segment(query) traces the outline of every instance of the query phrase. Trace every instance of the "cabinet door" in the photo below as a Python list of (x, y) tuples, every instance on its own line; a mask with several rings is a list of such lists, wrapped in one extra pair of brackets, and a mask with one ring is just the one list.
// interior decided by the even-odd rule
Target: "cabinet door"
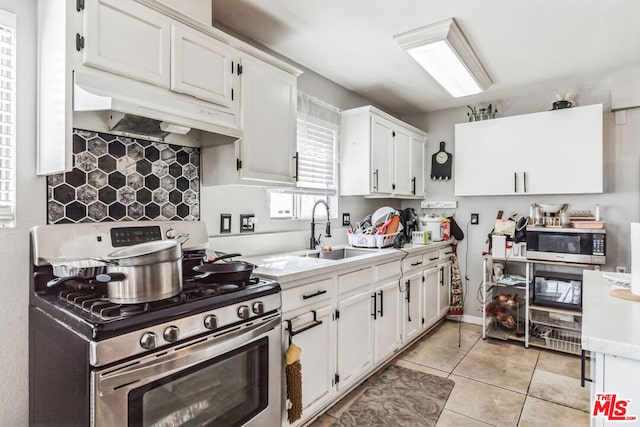
[(403, 308), (402, 312), (403, 322), (403, 342), (409, 341), (421, 331), (422, 327), (422, 319), (420, 311), (421, 305), (422, 272), (419, 271), (402, 278), (403, 299), (402, 304)]
[(253, 57), (245, 56), (242, 60), (243, 71), (241, 77), (241, 118), (243, 137), (240, 142), (240, 170), (241, 178), (268, 183), (295, 184), (295, 166), (294, 157), (296, 149), (296, 126), (297, 80), (295, 76)]
[(401, 340), (401, 330), (400, 321), (401, 317), (400, 308), (400, 299), (401, 295), (399, 290), (398, 281), (394, 280), (374, 290), (374, 298), (376, 302), (375, 306), (374, 337), (374, 363), (377, 363), (392, 353), (399, 347)]
[(425, 144), (426, 146), (425, 138), (414, 134), (411, 139), (411, 153), (410, 168), (411, 194), (414, 195), (421, 196), (425, 194)]
[[(302, 349), (301, 356), (301, 362), (303, 378), (302, 385), (303, 415), (310, 406), (318, 406), (332, 395), (335, 389), (333, 382), (335, 372), (335, 332), (333, 319), (333, 306), (324, 306), (315, 310), (316, 314), (316, 319), (322, 323), (312, 328), (293, 336), (293, 342)], [(307, 313), (296, 317), (293, 321), (294, 331), (305, 327), (313, 322), (313, 314)], [(283, 336), (284, 340), (284, 352), (288, 347), (288, 338), (287, 323), (284, 322)]]
[(412, 138), (410, 132), (397, 126), (394, 132), (394, 165), (393, 169), (394, 171), (393, 190), (394, 194), (401, 195), (412, 195), (411, 174), (411, 158)]
[(371, 122), (371, 193), (392, 193), (393, 147), (393, 124), (389, 121), (375, 115), (371, 115)]
[(82, 52), (82, 64), (167, 88), (170, 84), (170, 34), (171, 28), (169, 18), (138, 3), (126, 0), (95, 0), (86, 2), (83, 19), (84, 45)]
[(339, 318), (337, 324), (337, 367), (340, 378), (339, 389), (347, 388), (371, 367), (373, 362), (372, 347), (373, 332), (372, 328), (373, 320), (372, 315), (373, 309), (371, 288), (360, 293), (342, 300), (338, 302)]
[(523, 188), (521, 166), (517, 163), (529, 150), (522, 150), (519, 144), (521, 138), (513, 134), (508, 118), (458, 124), (455, 125), (454, 190), (456, 196), (489, 195), (509, 195), (521, 192)]
[(440, 290), (440, 268), (437, 266), (425, 270), (424, 275), (425, 279), (424, 283), (422, 315), (424, 322), (424, 327), (427, 328), (433, 324), (438, 320), (440, 312), (439, 307), (440, 302), (439, 298)]
[(205, 34), (190, 28), (173, 24), (172, 29), (171, 82), (171, 90), (187, 94), (225, 107), (232, 111), (237, 113), (239, 102), (238, 84), (239, 66), (237, 52), (229, 46)]
[(451, 274), (451, 261), (446, 262), (438, 265), (439, 273), (438, 300), (438, 309), (439, 317), (443, 317), (448, 313), (450, 305), (450, 296)]

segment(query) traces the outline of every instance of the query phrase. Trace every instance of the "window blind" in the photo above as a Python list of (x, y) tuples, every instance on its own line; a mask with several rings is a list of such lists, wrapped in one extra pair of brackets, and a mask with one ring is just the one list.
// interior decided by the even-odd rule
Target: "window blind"
[(0, 11), (0, 227), (13, 226), (15, 221), (15, 127), (16, 119), (15, 115), (16, 81), (16, 48), (15, 15), (4, 11)]
[(336, 190), (335, 151), (337, 136), (337, 130), (308, 121), (298, 119), (297, 124), (298, 171), (298, 187), (317, 189)]

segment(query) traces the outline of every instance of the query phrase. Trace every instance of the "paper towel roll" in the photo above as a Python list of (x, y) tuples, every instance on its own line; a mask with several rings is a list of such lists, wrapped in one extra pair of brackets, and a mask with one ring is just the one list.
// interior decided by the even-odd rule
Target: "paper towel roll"
[(630, 223), (630, 231), (631, 245), (630, 249), (631, 257), (631, 294), (640, 295), (640, 223)]

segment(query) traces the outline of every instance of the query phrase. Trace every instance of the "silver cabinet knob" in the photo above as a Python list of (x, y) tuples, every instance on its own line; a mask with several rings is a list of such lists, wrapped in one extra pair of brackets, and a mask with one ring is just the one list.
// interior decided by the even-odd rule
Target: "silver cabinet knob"
[(175, 326), (169, 326), (164, 330), (163, 335), (164, 339), (168, 342), (173, 343), (178, 341), (179, 333), (179, 328)]
[(264, 314), (265, 309), (264, 304), (264, 303), (260, 301), (257, 301), (253, 303), (252, 308), (253, 312), (258, 315)]
[(216, 329), (218, 325), (217, 316), (211, 314), (204, 317), (204, 325), (206, 329), (212, 330)]
[(157, 337), (155, 333), (151, 332), (145, 332), (142, 336), (140, 340), (140, 345), (145, 349), (154, 349), (156, 346), (156, 339)]
[(169, 228), (166, 233), (166, 237), (169, 239), (174, 239), (177, 235), (177, 233), (175, 229), (171, 228)]
[(238, 317), (240, 317), (242, 319), (248, 319), (250, 316), (250, 311), (249, 307), (245, 305), (241, 305), (238, 309)]

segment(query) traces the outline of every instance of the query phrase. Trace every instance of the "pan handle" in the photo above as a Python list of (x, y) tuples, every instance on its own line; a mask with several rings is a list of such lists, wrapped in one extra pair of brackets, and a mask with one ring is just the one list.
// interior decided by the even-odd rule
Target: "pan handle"
[(80, 276), (67, 276), (65, 277), (59, 277), (51, 280), (47, 282), (46, 286), (49, 288), (53, 288), (58, 286), (68, 281), (73, 280), (84, 280), (86, 279)]
[(118, 266), (119, 265), (117, 261), (117, 260), (105, 258), (95, 257), (90, 257), (90, 259), (102, 262), (106, 264)]
[(113, 273), (109, 273), (101, 274), (96, 276), (96, 280), (104, 283), (116, 281), (122, 281), (126, 279), (126, 275), (123, 273), (115, 272)]
[(218, 256), (216, 253), (216, 256), (210, 257), (206, 260), (206, 262), (211, 263), (217, 262), (217, 261), (231, 258), (236, 257), (243, 256), (239, 253), (233, 253), (229, 254), (226, 254)]

